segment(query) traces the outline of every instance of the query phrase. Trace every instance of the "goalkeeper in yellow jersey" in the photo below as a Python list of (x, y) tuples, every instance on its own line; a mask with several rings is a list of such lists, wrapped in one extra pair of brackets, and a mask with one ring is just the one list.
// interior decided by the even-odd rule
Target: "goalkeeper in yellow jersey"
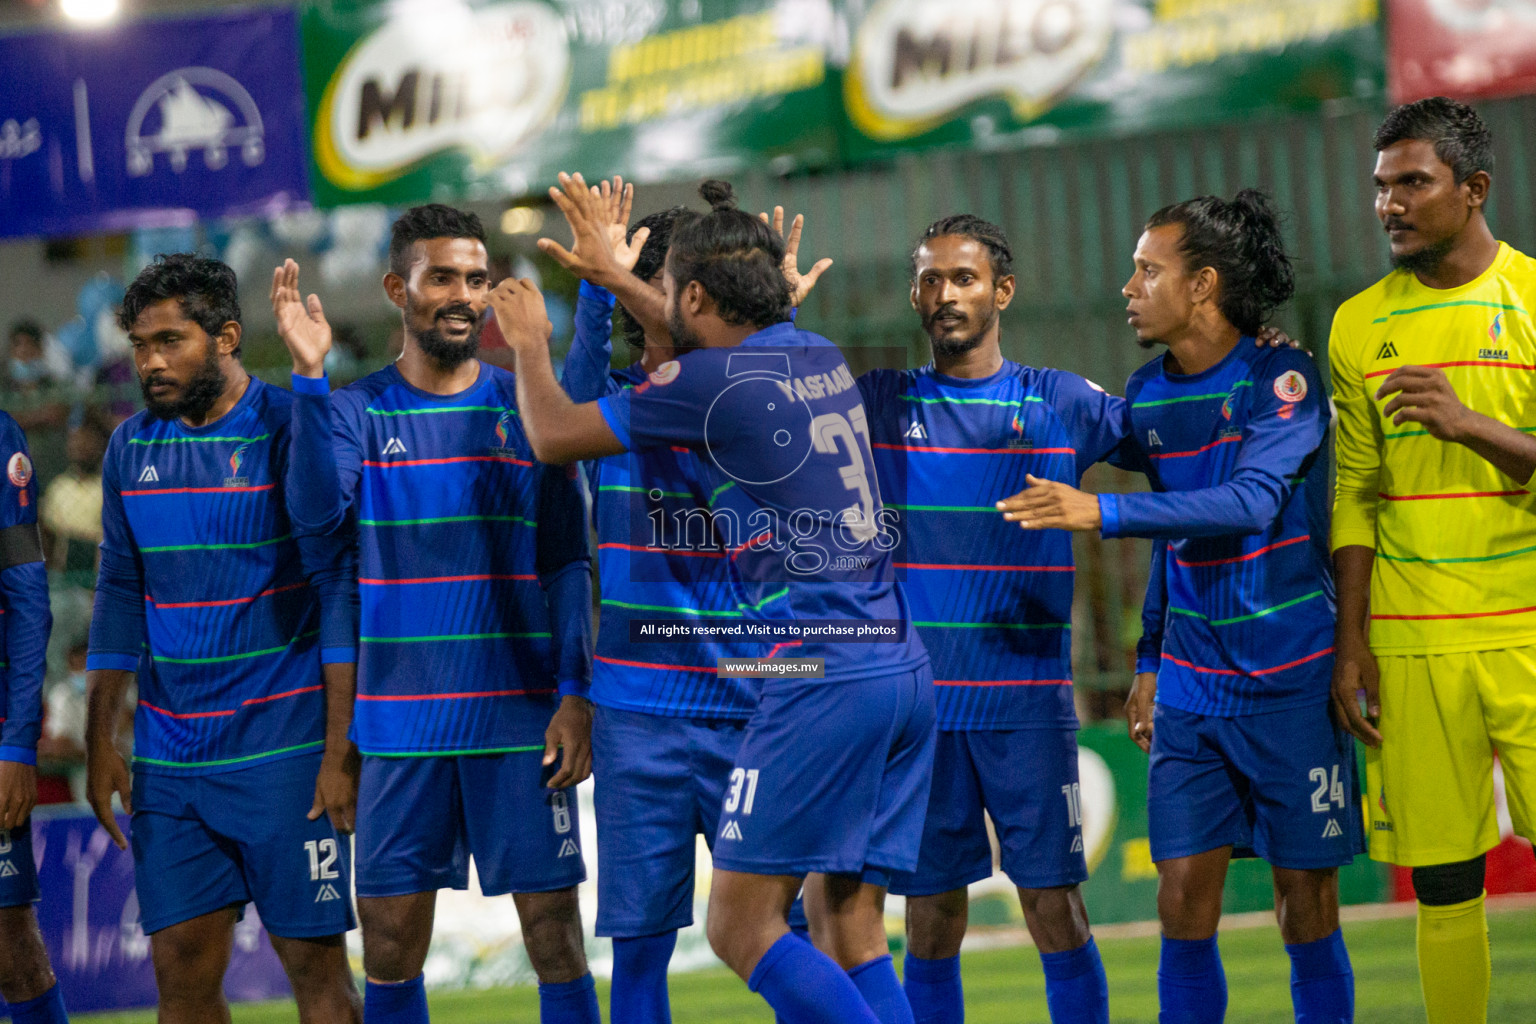
[(1389, 238), (1394, 272), (1339, 307), (1328, 344), (1337, 411), (1337, 488), (1332, 533), (1338, 597), (1334, 699), (1339, 716), (1366, 745), (1371, 857), (1411, 867), (1419, 902), (1418, 959), (1429, 1024), (1472, 1024), (1486, 1020), (1490, 969), (1483, 887), (1486, 852), (1500, 842), (1492, 789), (1495, 752), (1502, 763), (1515, 830), (1536, 838), (1536, 497), (1531, 492), (1536, 460), (1536, 261), (1493, 238), (1483, 213), (1492, 183), (1492, 142), (1487, 128), (1473, 109), (1441, 97), (1397, 107), (1376, 131), (1375, 210)]

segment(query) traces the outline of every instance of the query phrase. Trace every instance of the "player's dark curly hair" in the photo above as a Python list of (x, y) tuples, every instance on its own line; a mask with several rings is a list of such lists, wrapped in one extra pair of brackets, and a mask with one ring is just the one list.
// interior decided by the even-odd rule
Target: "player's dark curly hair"
[(731, 325), (748, 325), (763, 328), (791, 319), (791, 292), (782, 270), (786, 242), (758, 218), (736, 208), (736, 201), (730, 184), (711, 179), (700, 186), (699, 193), (712, 206), (709, 214), (686, 211), (678, 214), (673, 226), (667, 265), (679, 290), (696, 279), (715, 302), (721, 318)]
[(1258, 332), (1271, 314), (1294, 294), (1294, 272), (1284, 248), (1277, 212), (1268, 196), (1256, 189), (1243, 189), (1231, 201), (1205, 195), (1159, 209), (1146, 222), (1147, 229), (1176, 224), (1184, 228), (1179, 248), (1191, 273), (1208, 266), (1216, 270), (1219, 280), (1218, 308), (1230, 323), (1248, 336)]
[(402, 277), (408, 276), (411, 263), (409, 252), (414, 242), (437, 238), (470, 238), (485, 244), (486, 234), (481, 221), (476, 214), (440, 204), (434, 203), (413, 207), (405, 211), (392, 225), (389, 253), (390, 271)]
[(24, 318), (16, 321), (10, 327), (9, 336), (23, 335), (29, 337), (40, 346), (44, 342), (44, 330), (40, 323), (30, 318)]
[[(663, 269), (675, 224), (679, 215), (688, 212), (686, 207), (677, 206), (645, 216), (637, 221), (629, 230), (628, 237), (632, 239), (636, 231), (642, 228), (649, 228), (650, 234), (642, 248), (633, 272), (640, 280), (649, 281)], [(616, 316), (623, 339), (631, 348), (640, 349), (644, 348), (644, 329), (623, 306), (619, 305), (616, 310)]]
[(994, 281), (1011, 274), (1013, 255), (1005, 234), (1001, 227), (972, 214), (957, 214), (942, 218), (929, 225), (912, 250), (909, 261), (909, 274), (914, 281), (917, 273), (918, 253), (924, 243), (932, 239), (951, 236), (967, 238), (983, 246), (988, 254)]
[(1477, 171), (1492, 173), (1494, 166), (1493, 144), (1490, 131), (1475, 110), (1468, 105), (1438, 95), (1400, 106), (1390, 111), (1376, 131), (1373, 142), (1375, 150), (1380, 151), (1403, 140), (1421, 140), (1433, 143), (1436, 156), (1452, 170), (1455, 182), (1460, 184)]
[[(190, 253), (159, 254), (153, 263), (145, 267), (128, 287), (118, 315), (118, 324), (127, 332), (149, 306), (168, 299), (178, 299), (183, 314), (210, 336), (216, 335), (227, 322), (241, 322), (236, 276), (232, 269), (220, 261)], [(237, 347), (233, 353), (238, 357), (241, 349)]]

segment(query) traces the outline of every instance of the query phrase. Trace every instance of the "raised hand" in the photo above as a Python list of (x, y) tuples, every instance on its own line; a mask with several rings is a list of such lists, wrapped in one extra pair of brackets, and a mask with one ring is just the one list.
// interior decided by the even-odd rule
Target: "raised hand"
[(641, 251), (650, 233), (650, 228), (640, 228), (634, 234), (633, 238), (629, 237), (628, 225), (632, 209), (634, 190), (633, 185), (624, 183), (621, 176), (616, 175), (611, 182), (606, 179), (591, 189), (598, 200), (600, 209), (606, 211), (609, 244), (618, 265), (627, 271), (632, 271), (638, 261)]
[(489, 296), (489, 303), (509, 347), (515, 351), (529, 347), (546, 345), (552, 332), (552, 325), (548, 318), (544, 300), (537, 286), (531, 280), (508, 277), (499, 283)]
[(305, 301), (298, 287), (299, 266), (293, 259), (287, 259), (282, 266), (275, 269), (271, 291), (271, 301), (280, 336), (293, 357), (295, 374), (317, 378), (324, 375), (324, 360), (332, 346), (332, 330), (324, 315), (319, 297), (311, 293)]
[[(824, 258), (815, 262), (810, 270), (802, 274), (798, 267), (798, 252), (804, 224), (804, 216), (798, 213), (792, 221), (789, 234), (785, 241), (785, 254), (782, 266), (783, 273), (792, 293), (792, 306), (799, 307), (814, 288), (822, 273), (833, 265), (832, 258)], [(771, 217), (766, 213), (759, 213), (760, 219), (783, 238), (784, 212), (782, 206), (775, 206)]]
[[(623, 190), (603, 181), (596, 189), (588, 187), (582, 175), (561, 173), (558, 177), (560, 185), (549, 189), (550, 197), (561, 210), (572, 231), (573, 243), (569, 250), (550, 238), (539, 238), (538, 247), (576, 276), (602, 287), (610, 287), (633, 267), (633, 260), (626, 268), (615, 249), (612, 230), (617, 225), (622, 238), (623, 223), (615, 223), (620, 216), (627, 222), (630, 199), (624, 197)], [(634, 250), (635, 260), (649, 232), (642, 228), (627, 245)]]

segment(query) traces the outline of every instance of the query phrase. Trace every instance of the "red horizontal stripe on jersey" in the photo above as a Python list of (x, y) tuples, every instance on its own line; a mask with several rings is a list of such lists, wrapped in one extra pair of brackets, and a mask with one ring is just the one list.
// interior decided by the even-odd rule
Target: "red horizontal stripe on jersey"
[(683, 557), (720, 558), (725, 557), (725, 552), (719, 551), (688, 551), (627, 544), (612, 542), (598, 544), (598, 549), (616, 549), (648, 553), (672, 555)]
[(772, 533), (765, 531), (742, 544), (730, 550), (730, 554), (732, 558), (744, 551), (755, 546), (759, 546), (763, 543), (772, 539)]
[(357, 694), (356, 699), (361, 701), (387, 702), (440, 700), (547, 694), (557, 692), (555, 687), (536, 689), (521, 689), (473, 692), (460, 692), (440, 694), (398, 695), (373, 695)]
[(1161, 453), (1149, 453), (1149, 457), (1153, 459), (1160, 459), (1189, 457), (1203, 453), (1223, 444), (1234, 443), (1241, 440), (1240, 435), (1231, 437), (1221, 438), (1197, 449), (1189, 451)]
[[(1434, 363), (1410, 364), (1432, 368), (1439, 368), (1469, 366), (1486, 366), (1529, 371), (1536, 370), (1536, 365), (1511, 363), (1499, 360), (1466, 360)], [(1369, 379), (1374, 377), (1387, 375), (1402, 367), (1395, 367), (1366, 373), (1363, 379)]]
[(160, 708), (140, 699), (139, 705), (162, 715), (178, 720), (230, 716), (235, 714), (235, 710), (225, 710), (189, 713), (176, 713)]
[(216, 493), (250, 493), (267, 491), (275, 487), (274, 482), (270, 484), (235, 487), (175, 488), (130, 490), (120, 492), (122, 497), (139, 496)]
[(389, 462), (370, 460), (364, 460), (362, 465), (377, 468), (387, 468), (423, 466), (470, 462), (489, 462), (506, 463), (528, 467), (532, 467), (532, 462), (507, 456), (465, 456), (430, 459), (402, 460)]
[(719, 668), (658, 663), (621, 659), (603, 656), (595, 656), (594, 660), (608, 664), (632, 667), (636, 667), (667, 671), (681, 671), (717, 674)]
[(1443, 620), (1512, 615), (1536, 611), (1536, 605), (1514, 609), (1480, 612), (1435, 614), (1413, 615), (1381, 615), (1373, 614), (1369, 617), (1374, 620)]
[(776, 656), (780, 649), (788, 647), (801, 646), (804, 641), (788, 641), (775, 644), (765, 656), (765, 659), (770, 659)]
[(257, 698), (253, 698), (242, 701), (242, 706), (255, 705), (312, 692), (317, 692), (323, 689), (323, 685), (315, 685)]
[(307, 582), (299, 582), (285, 586), (266, 590), (255, 596), (230, 599), (190, 602), (163, 603), (154, 601), (149, 595), (145, 594), (145, 600), (159, 609), (203, 608), (228, 606), (254, 602), (260, 598), (307, 587)]
[(1162, 657), (1177, 665), (1190, 669), (1198, 673), (1237, 676), (1257, 677), (1290, 669), (1333, 653), (1334, 647), (1330, 647), (1283, 664), (1247, 673), (1234, 670), (1202, 667), (1164, 653)]
[(359, 578), (359, 585), (401, 585), (480, 581), (536, 581), (538, 577), (534, 574), (512, 574), (508, 575), (484, 574), (418, 578), (389, 579)]
[(954, 447), (914, 446), (886, 443), (873, 443), (871, 448), (880, 449), (932, 453), (957, 454), (1016, 454), (1020, 455), (1043, 454), (1076, 454), (1076, 449), (1069, 447), (1047, 448), (976, 448)]
[(1063, 572), (1074, 572), (1074, 566), (1028, 566), (969, 564), (913, 563), (894, 563), (894, 567), (900, 569), (935, 570), (1012, 571)]
[(1304, 535), (1278, 542), (1244, 555), (1228, 558), (1190, 562), (1175, 557), (1176, 563), (1183, 567), (1206, 567), (1238, 563), (1251, 560), (1271, 551), (1310, 540), (1310, 535)]
[(1389, 501), (1475, 498), (1486, 497), (1524, 496), (1530, 492), (1522, 490), (1508, 490), (1510, 491), (1487, 492), (1437, 493), (1409, 495), (1390, 495), (1379, 492), (1378, 498)]
[(953, 687), (961, 686), (970, 687), (1029, 686), (1039, 686), (1072, 685), (1072, 679), (1043, 679), (1041, 680), (1000, 680), (980, 681), (958, 680), (934, 680), (934, 685)]
[(693, 450), (686, 447), (678, 446), (670, 446), (670, 450), (676, 453), (685, 454), (691, 454)]

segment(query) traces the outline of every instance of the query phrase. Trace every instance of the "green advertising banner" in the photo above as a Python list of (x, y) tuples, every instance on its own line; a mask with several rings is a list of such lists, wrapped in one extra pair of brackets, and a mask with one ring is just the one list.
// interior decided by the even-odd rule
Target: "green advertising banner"
[(828, 0), (794, 3), (765, 0), (317, 0), (306, 7), (302, 24), (315, 201), (323, 206), (360, 202), (394, 203), (526, 195), (553, 183), (559, 170), (580, 170), (590, 177), (618, 173), (640, 182), (735, 171), (752, 164), (782, 173), (837, 160), (836, 85), (829, 79), (826, 55), (834, 21)]
[(843, 154), (851, 161), (931, 145), (997, 148), (1052, 141), (1064, 132), (1116, 133), (1218, 122), (1268, 109), (1306, 107), (1342, 97), (1377, 97), (1384, 89), (1384, 55), (1376, 0), (856, 0), (846, 0), (852, 47), (842, 80), (847, 122)]
[(1110, 133), (1212, 123), (1267, 110), (1382, 94), (1385, 67), (1376, 0), (308, 0), (302, 22), (315, 199), (319, 205), (515, 197), (538, 192), (561, 170), (578, 169), (590, 177), (619, 173), (640, 182), (730, 174), (751, 166), (778, 173), (869, 160), (928, 146), (1008, 147), (1048, 142), (1065, 132)]

